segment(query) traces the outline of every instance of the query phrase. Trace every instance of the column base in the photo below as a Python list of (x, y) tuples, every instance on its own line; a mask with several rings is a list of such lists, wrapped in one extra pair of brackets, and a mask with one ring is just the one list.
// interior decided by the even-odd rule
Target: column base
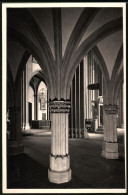
[(8, 155), (17, 155), (23, 153), (24, 153), (24, 149), (23, 142), (22, 140), (8, 140), (8, 146), (7, 151)]
[(84, 137), (85, 139), (89, 139), (89, 136), (86, 129), (84, 129)]
[(49, 181), (55, 183), (59, 184), (61, 183), (65, 183), (71, 180), (71, 176), (70, 161), (70, 156), (66, 154), (67, 155), (52, 155), (51, 153), (50, 158), (50, 167), (48, 171), (48, 177)]
[(118, 143), (103, 142), (102, 145), (102, 152), (101, 156), (106, 158), (107, 159), (119, 159), (118, 144)]
[(29, 130), (30, 128), (30, 127), (29, 123), (26, 123), (24, 128), (25, 130)]
[(69, 182), (71, 179), (71, 169), (70, 169), (66, 171), (59, 172), (55, 171), (53, 171), (49, 169), (48, 172), (48, 178), (50, 182), (58, 184)]

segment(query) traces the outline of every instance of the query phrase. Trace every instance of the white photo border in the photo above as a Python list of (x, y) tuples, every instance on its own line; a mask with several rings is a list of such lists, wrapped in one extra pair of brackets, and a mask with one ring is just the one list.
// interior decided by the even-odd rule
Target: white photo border
[[(116, 3), (118, 2), (108, 3), (104, 2), (104, 3), (56, 3), (27, 3), (23, 2), (25, 3), (2, 3), (2, 192), (5, 193), (14, 193), (12, 194), (19, 193), (32, 193), (30, 194), (37, 193), (88, 193), (126, 193), (127, 191), (127, 177), (126, 146), (126, 43), (126, 3)], [(125, 144), (125, 188), (123, 189), (7, 189), (7, 150), (6, 131), (7, 127), (6, 122), (6, 109), (7, 93), (6, 89), (7, 75), (7, 8), (35, 8), (66, 7), (101, 7), (109, 7), (107, 8), (116, 7), (121, 7), (123, 10), (123, 42), (124, 66), (124, 118), (125, 138), (124, 136)]]

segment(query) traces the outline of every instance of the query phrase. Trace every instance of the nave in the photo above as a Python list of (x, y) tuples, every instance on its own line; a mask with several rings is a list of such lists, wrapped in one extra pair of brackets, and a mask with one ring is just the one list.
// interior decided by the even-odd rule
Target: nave
[(24, 154), (21, 154), (17, 156), (8, 156), (8, 188), (11, 189), (15, 188), (24, 189), (28, 188), (33, 189), (33, 188), (38, 189), (36, 188), (47, 189), (71, 188), (102, 189), (120, 189), (125, 187), (125, 180), (124, 149), (124, 136), (123, 129), (118, 129), (118, 135), (120, 158), (117, 160), (107, 160), (100, 156), (103, 137), (103, 134), (99, 134), (89, 133), (89, 138), (84, 140), (85, 139), (69, 139), (69, 149), (72, 161), (71, 160), (72, 178), (70, 182), (63, 184), (54, 184), (50, 182), (47, 177), (47, 171), (49, 167), (49, 156), (50, 150), (51, 134), (49, 130), (41, 130), (33, 129), (23, 134), (23, 141), (25, 148)]

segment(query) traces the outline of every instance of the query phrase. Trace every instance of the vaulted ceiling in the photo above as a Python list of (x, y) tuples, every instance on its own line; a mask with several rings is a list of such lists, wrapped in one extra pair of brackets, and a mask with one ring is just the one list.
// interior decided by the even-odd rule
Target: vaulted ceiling
[[(122, 8), (8, 8), (7, 13), (7, 32), (8, 37), (7, 48), (9, 65), (10, 65), (14, 81), (23, 57), (26, 52), (32, 54), (43, 69), (45, 76), (49, 79), (49, 83), (54, 87), (56, 86), (56, 83), (61, 83), (61, 79), (69, 78), (69, 76), (73, 77), (73, 74), (77, 66), (80, 62), (84, 55), (86, 55), (89, 50), (93, 49), (93, 47), (97, 47), (106, 64), (109, 76), (111, 78), (113, 69), (120, 49), (122, 46), (123, 39), (122, 24)], [(123, 54), (122, 55), (120, 61), (120, 70), (121, 70)], [(61, 88), (66, 86), (66, 82), (65, 85), (61, 84)]]

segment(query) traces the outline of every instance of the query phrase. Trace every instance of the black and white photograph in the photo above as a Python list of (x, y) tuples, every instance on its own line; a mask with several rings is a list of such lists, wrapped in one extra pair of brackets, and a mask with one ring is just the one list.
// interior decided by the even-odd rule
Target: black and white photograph
[(127, 193), (127, 164), (126, 160), (127, 156), (126, 112), (126, 3), (2, 3), (2, 193), (96, 193)]

